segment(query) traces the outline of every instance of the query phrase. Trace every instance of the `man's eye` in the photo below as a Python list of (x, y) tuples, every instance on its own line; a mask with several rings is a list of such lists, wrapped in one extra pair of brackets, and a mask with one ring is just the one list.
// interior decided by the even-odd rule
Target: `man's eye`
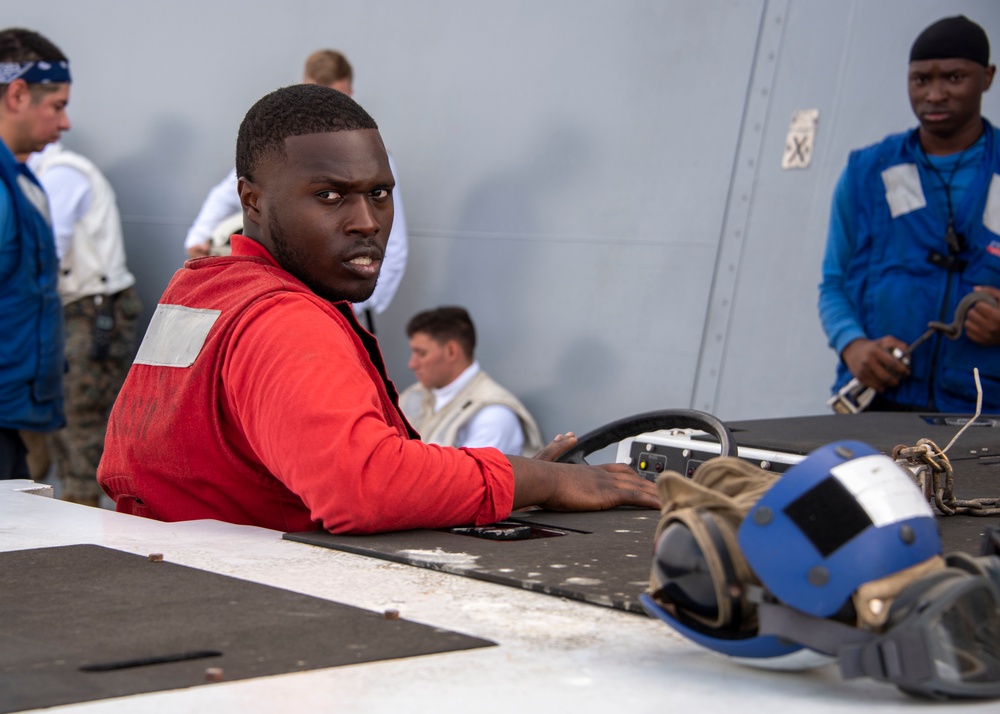
[(390, 195), (390, 190), (388, 189), (381, 188), (373, 190), (370, 195), (375, 199), (382, 200), (386, 198)]
[(329, 191), (322, 191), (317, 193), (318, 197), (325, 200), (336, 200), (342, 197), (337, 191), (327, 190)]

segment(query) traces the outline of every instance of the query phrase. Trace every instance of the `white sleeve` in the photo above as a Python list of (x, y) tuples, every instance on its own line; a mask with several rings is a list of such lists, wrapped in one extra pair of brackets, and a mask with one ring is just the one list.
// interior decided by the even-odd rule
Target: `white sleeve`
[(377, 315), (383, 313), (390, 305), (404, 275), (408, 256), (408, 237), (404, 209), (398, 181), (398, 174), (391, 155), (389, 161), (393, 176), (397, 178), (397, 184), (393, 192), (394, 218), (377, 284), (372, 296), (364, 302), (354, 304), (355, 313), (360, 316), (364, 310), (370, 309)]
[(49, 199), (53, 230), (55, 237), (57, 253), (60, 259), (67, 254), (72, 242), (76, 222), (82, 218), (92, 203), (93, 195), (90, 183), (83, 173), (72, 167), (57, 164), (48, 169), (39, 179)]
[(523, 449), (524, 435), (520, 420), (512, 410), (499, 404), (492, 404), (480, 409), (456, 435), (455, 447), (495, 447), (505, 454), (520, 455)]
[(241, 207), (237, 190), (237, 179), (234, 167), (208, 194), (196, 218), (187, 233), (184, 244), (185, 248), (208, 243), (214, 229), (225, 219), (240, 211)]

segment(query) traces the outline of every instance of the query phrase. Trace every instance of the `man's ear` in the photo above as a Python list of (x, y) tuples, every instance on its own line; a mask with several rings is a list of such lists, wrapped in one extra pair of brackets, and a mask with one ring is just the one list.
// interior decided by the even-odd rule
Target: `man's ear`
[(262, 223), (261, 213), (259, 204), (260, 200), (260, 196), (259, 187), (251, 181), (243, 177), (239, 177), (237, 187), (239, 197), (245, 217), (259, 227)]
[(461, 348), (457, 341), (453, 340), (447, 340), (444, 345), (444, 349), (445, 355), (449, 362), (455, 362), (462, 354)]
[(5, 110), (17, 112), (21, 110), (25, 106), (31, 103), (32, 99), (28, 85), (23, 79), (16, 79), (8, 85), (7, 90), (3, 96), (3, 106)]
[(984, 92), (989, 90), (992, 84), (996, 70), (996, 65), (991, 65), (986, 68), (984, 76), (984, 83), (983, 90)]

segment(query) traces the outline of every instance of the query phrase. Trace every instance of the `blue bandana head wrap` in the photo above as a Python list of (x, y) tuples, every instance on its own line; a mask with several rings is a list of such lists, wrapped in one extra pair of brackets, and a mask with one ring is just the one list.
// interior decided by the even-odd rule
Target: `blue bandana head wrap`
[(8, 84), (17, 79), (22, 79), (29, 84), (71, 83), (68, 61), (40, 61), (12, 62), (0, 62), (0, 85)]

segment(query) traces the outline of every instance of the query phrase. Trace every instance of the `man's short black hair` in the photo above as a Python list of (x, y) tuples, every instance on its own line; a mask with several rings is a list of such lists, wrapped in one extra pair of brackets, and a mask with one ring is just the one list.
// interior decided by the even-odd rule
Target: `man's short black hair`
[[(37, 32), (23, 28), (7, 28), (0, 31), (0, 62), (22, 62), (45, 61), (53, 62), (68, 61), (64, 53), (53, 43)], [(44, 93), (57, 90), (60, 85), (37, 84), (29, 86), (33, 93)], [(0, 84), (0, 97), (6, 92), (9, 84)]]
[(239, 128), (236, 149), (236, 175), (254, 181), (253, 175), (262, 160), (272, 155), (285, 156), (285, 141), (288, 137), (320, 133), (369, 129), (378, 129), (377, 124), (367, 112), (347, 95), (324, 86), (312, 84), (298, 84), (276, 90), (257, 101), (246, 114)]
[(407, 336), (411, 338), (417, 333), (423, 333), (428, 335), (438, 343), (443, 344), (450, 340), (455, 340), (462, 348), (467, 358), (472, 360), (476, 343), (476, 332), (472, 321), (468, 313), (464, 308), (456, 306), (444, 306), (416, 314), (409, 321), (407, 325)]

